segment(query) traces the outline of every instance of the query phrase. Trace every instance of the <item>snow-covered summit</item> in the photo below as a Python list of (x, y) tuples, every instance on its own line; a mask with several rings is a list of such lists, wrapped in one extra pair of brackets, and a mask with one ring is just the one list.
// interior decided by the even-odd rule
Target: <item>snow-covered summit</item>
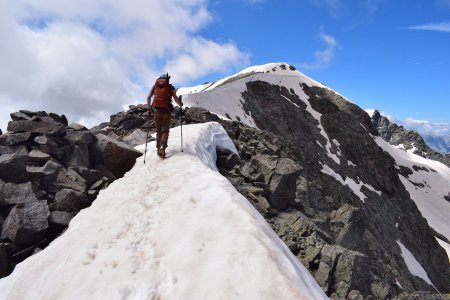
[(12, 275), (0, 280), (1, 299), (277, 299), (328, 299), (308, 272), (276, 235), (261, 216), (231, 184), (215, 170), (215, 147), (221, 147), (236, 151), (224, 129), (217, 123), (184, 126), (185, 152), (180, 152), (179, 128), (172, 128), (169, 149), (169, 158), (161, 161), (154, 153), (155, 144), (150, 142), (146, 165), (140, 157), (132, 170), (101, 192), (91, 207), (80, 212), (71, 222), (68, 230), (45, 249), (18, 265)]

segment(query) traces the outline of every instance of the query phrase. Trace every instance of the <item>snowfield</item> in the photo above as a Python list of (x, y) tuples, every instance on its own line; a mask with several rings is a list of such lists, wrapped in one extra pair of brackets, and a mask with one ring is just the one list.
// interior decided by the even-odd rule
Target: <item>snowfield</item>
[(18, 265), (11, 275), (0, 280), (0, 299), (238, 299), (328, 299), (306, 269), (302, 266), (254, 208), (227, 180), (217, 172), (215, 150), (217, 146), (237, 151), (223, 128), (217, 122), (187, 126), (183, 127), (184, 152), (180, 151), (180, 128), (171, 129), (167, 160), (162, 160), (156, 156), (154, 142), (150, 143), (145, 165), (140, 157), (133, 169), (100, 193), (93, 205), (79, 213), (71, 222), (68, 230), (45, 249)]

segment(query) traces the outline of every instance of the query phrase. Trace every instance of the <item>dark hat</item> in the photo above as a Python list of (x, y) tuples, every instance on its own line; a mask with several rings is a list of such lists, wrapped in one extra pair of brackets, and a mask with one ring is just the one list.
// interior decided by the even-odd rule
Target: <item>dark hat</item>
[(163, 74), (158, 78), (163, 79), (170, 79), (170, 77), (168, 73), (164, 74)]

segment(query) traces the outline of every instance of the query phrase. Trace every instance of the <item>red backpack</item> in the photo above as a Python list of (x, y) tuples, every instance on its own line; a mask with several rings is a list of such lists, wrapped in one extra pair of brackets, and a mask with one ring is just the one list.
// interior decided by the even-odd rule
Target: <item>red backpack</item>
[(169, 109), (169, 104), (171, 97), (171, 91), (168, 78), (160, 78), (156, 80), (154, 89), (153, 94), (154, 98), (152, 106), (157, 107), (155, 108)]

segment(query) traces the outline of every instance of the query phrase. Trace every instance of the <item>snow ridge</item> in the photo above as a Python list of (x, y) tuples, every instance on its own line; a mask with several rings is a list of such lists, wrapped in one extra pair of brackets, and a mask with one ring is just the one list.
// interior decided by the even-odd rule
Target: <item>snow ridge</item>
[(18, 265), (12, 275), (0, 280), (0, 287), (3, 299), (236, 299), (328, 299), (311, 276), (246, 199), (234, 189), (230, 182), (215, 170), (215, 147), (223, 147), (235, 151), (223, 128), (217, 123), (209, 123), (184, 126), (182, 135), (190, 142), (185, 144), (185, 152), (180, 152), (179, 128), (172, 128), (168, 151), (170, 155), (166, 160), (160, 160), (154, 153), (154, 143), (149, 142), (146, 165), (140, 157), (133, 169), (102, 191), (91, 207), (80, 212), (72, 221), (67, 231), (45, 249)]

